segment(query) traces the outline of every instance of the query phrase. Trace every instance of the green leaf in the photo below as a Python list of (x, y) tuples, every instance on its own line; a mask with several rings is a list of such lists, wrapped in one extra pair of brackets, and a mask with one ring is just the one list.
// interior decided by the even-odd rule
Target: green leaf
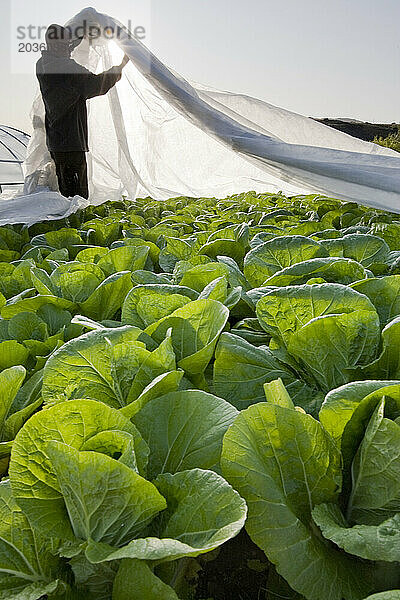
[(347, 285), (367, 277), (367, 273), (363, 267), (357, 262), (350, 259), (330, 257), (331, 258), (317, 258), (308, 260), (285, 268), (271, 276), (263, 282), (262, 286), (279, 286), (279, 287), (304, 284), (313, 277), (322, 277), (325, 281)]
[(207, 298), (219, 301), (224, 304), (226, 303), (228, 292), (228, 284), (226, 276), (222, 276), (224, 277), (217, 278), (205, 287), (199, 296), (199, 299), (205, 299)]
[(322, 257), (327, 257), (328, 253), (321, 244), (307, 237), (298, 235), (277, 237), (262, 244), (253, 249), (246, 255), (244, 263), (244, 275), (254, 288), (262, 285), (266, 279), (285, 268), (307, 260)]
[(169, 285), (172, 283), (172, 274), (157, 274), (150, 271), (142, 270), (137, 270), (131, 274), (131, 279), (134, 285), (160, 284), (164, 284)]
[(48, 334), (51, 336), (56, 334), (62, 329), (70, 324), (71, 320), (71, 313), (58, 307), (58, 306), (50, 304), (46, 304), (37, 310), (37, 316), (45, 322), (47, 326), (48, 330)]
[(347, 552), (365, 559), (376, 561), (398, 562), (400, 558), (400, 513), (378, 525), (357, 525), (350, 527), (346, 522), (337, 504), (322, 504), (315, 507), (312, 513), (313, 518), (325, 537)]
[[(103, 323), (107, 323), (107, 320), (100, 323), (82, 315), (77, 314), (71, 320), (72, 325), (78, 325), (90, 331), (97, 330), (103, 330), (109, 327)], [(112, 323), (118, 323), (117, 321)]]
[(384, 262), (388, 259), (390, 249), (386, 242), (380, 238), (372, 235), (367, 234), (353, 233), (338, 239), (325, 240), (320, 243), (328, 252), (330, 256), (337, 256), (350, 258), (356, 260), (365, 267), (369, 267), (375, 263)]
[(206, 286), (217, 278), (224, 276), (228, 276), (229, 272), (227, 267), (223, 264), (219, 263), (211, 262), (207, 264), (195, 266), (186, 271), (180, 280), (179, 285), (188, 287), (200, 293)]
[(372, 224), (371, 229), (371, 233), (375, 236), (379, 237), (386, 241), (390, 248), (390, 250), (398, 250), (400, 242), (400, 228), (398, 223), (381, 223), (377, 222)]
[(264, 384), (271, 381), (281, 378), (284, 384), (291, 390), (291, 384), (297, 384), (297, 378), (291, 369), (277, 358), (271, 350), (265, 347), (257, 348), (239, 337), (228, 333), (223, 333), (220, 338), (216, 349), (213, 373), (213, 388), (215, 393), (229, 402), (239, 409), (247, 408), (251, 404), (265, 401)]
[(320, 537), (311, 525), (311, 510), (318, 504), (335, 501), (341, 486), (340, 453), (321, 425), (310, 416), (294, 410), (275, 405), (265, 403), (252, 406), (241, 413), (225, 435), (221, 462), (223, 474), (247, 501), (249, 510), (246, 528), (251, 538), (263, 551), (292, 588), (310, 600), (349, 600), (361, 598), (371, 590), (368, 572), (362, 563), (342, 554), (322, 541)]
[(112, 590), (118, 567), (118, 563), (105, 563), (98, 565), (94, 565), (89, 562), (83, 553), (73, 557), (68, 561), (72, 569), (74, 577), (74, 586), (73, 590), (76, 594), (76, 596), (71, 595), (71, 599), (67, 595), (65, 600), (79, 600), (83, 597), (89, 600), (110, 600), (112, 594)]
[(146, 246), (122, 246), (117, 248), (112, 249), (108, 253), (101, 257), (97, 264), (104, 272), (107, 277), (118, 272), (127, 271), (133, 271), (144, 268), (149, 252), (149, 248)]
[(366, 364), (374, 357), (379, 341), (380, 332), (378, 315), (374, 312), (360, 310), (349, 314), (331, 315), (323, 316), (313, 319), (291, 336), (288, 345), (288, 352), (306, 367), (307, 372), (311, 373), (321, 389), (325, 392), (349, 382), (353, 378), (350, 369), (354, 369), (358, 365)]
[(147, 354), (147, 357), (141, 362), (127, 396), (126, 402), (129, 403), (137, 399), (146, 387), (152, 383), (155, 378), (166, 372), (172, 371), (176, 369), (176, 360), (171, 337), (171, 330), (167, 330), (165, 339), (160, 344), (153, 352)]
[(111, 218), (105, 218), (103, 219), (95, 218), (90, 221), (87, 221), (82, 228), (88, 231), (88, 242), (96, 245), (105, 246), (109, 246), (113, 241), (117, 240), (120, 236), (122, 226), (119, 220), (114, 220)]
[(4, 441), (4, 430), (5, 422), (9, 413), (17, 393), (21, 386), (26, 376), (26, 369), (22, 366), (14, 366), (4, 370), (0, 374), (0, 440)]
[(66, 272), (59, 277), (58, 283), (62, 297), (76, 304), (85, 302), (96, 289), (104, 278), (99, 278), (94, 274), (86, 270), (76, 270), (71, 272)]
[(262, 328), (271, 335), (280, 339), (287, 343), (292, 335), (313, 319), (317, 317), (335, 314), (349, 314), (359, 310), (375, 313), (375, 308), (369, 299), (345, 286), (338, 284), (327, 283), (323, 284), (290, 286), (271, 290), (257, 302), (257, 316)]
[[(16, 266), (6, 262), (0, 262), (0, 290), (2, 294), (2, 297), (10, 298), (22, 292), (28, 288), (32, 288), (32, 282), (30, 270), (33, 265), (32, 260), (23, 260)], [(4, 304), (3, 300), (0, 304)]]
[(217, 548), (236, 535), (244, 525), (247, 511), (245, 502), (233, 488), (220, 476), (212, 472), (199, 469), (194, 469), (173, 474), (166, 473), (158, 477), (154, 483), (167, 501), (167, 508), (149, 527), (150, 537), (137, 539), (117, 550), (105, 544), (97, 544), (91, 541), (87, 544), (86, 555), (91, 562), (96, 563), (124, 558), (136, 558), (142, 560), (172, 561), (185, 556), (194, 557)]
[(389, 518), (396, 512), (400, 512), (400, 461), (396, 460), (400, 446), (400, 427), (396, 422), (384, 417), (385, 397), (383, 397), (374, 412), (365, 431), (365, 434), (352, 463), (352, 489), (347, 508), (347, 518), (350, 523), (355, 522), (359, 524), (376, 525)]
[(164, 373), (154, 378), (143, 390), (136, 400), (135, 400), (126, 406), (120, 409), (121, 413), (125, 416), (130, 419), (149, 402), (154, 399), (165, 395), (170, 392), (174, 392), (178, 390), (181, 380), (185, 372), (180, 369)]
[(69, 259), (69, 253), (67, 248), (60, 248), (62, 249), (55, 250), (51, 252), (47, 255), (45, 260), (50, 261), (68, 261)]
[(105, 256), (109, 251), (109, 249), (101, 246), (89, 246), (83, 249), (76, 254), (75, 260), (80, 262), (87, 263), (97, 263), (101, 257)]
[(247, 292), (252, 287), (243, 274), (234, 259), (228, 256), (217, 256), (218, 263), (224, 266), (226, 270), (226, 274), (229, 283), (231, 287), (240, 287)]
[(34, 340), (45, 341), (48, 337), (48, 331), (46, 323), (36, 314), (28, 312), (22, 312), (11, 318), (8, 325), (8, 331), (10, 338), (22, 343), (25, 340)]
[[(66, 583), (55, 580), (49, 583), (39, 582), (31, 583), (19, 588), (18, 587), (12, 590), (8, 589), (5, 591), (0, 591), (0, 600), (41, 600), (44, 598), (57, 598), (62, 597), (67, 588)], [(72, 596), (70, 600), (73, 600)]]
[(302, 235), (307, 236), (318, 231), (321, 227), (321, 222), (311, 221), (303, 221), (299, 223), (288, 228), (286, 232), (291, 235)]
[(181, 260), (185, 260), (190, 258), (192, 253), (192, 249), (190, 244), (184, 240), (174, 237), (166, 237), (166, 245), (161, 251), (158, 258), (161, 269), (166, 272), (172, 272), (177, 262)]
[(31, 527), (26, 517), (17, 504), (12, 495), (9, 481), (1, 481), (0, 486), (0, 598), (6, 599), (22, 599), (37, 600), (45, 594), (56, 590), (58, 584), (53, 580), (61, 573), (59, 559), (55, 557), (52, 543)]
[(14, 340), (8, 340), (0, 343), (0, 371), (4, 370), (17, 365), (26, 365), (28, 360), (29, 354), (29, 350), (23, 345)]
[(400, 275), (391, 275), (386, 277), (366, 279), (352, 284), (352, 288), (369, 298), (377, 310), (382, 326), (384, 326), (395, 317), (400, 315)]
[(41, 370), (36, 372), (25, 382), (17, 393), (12, 408), (13, 413), (27, 407), (29, 405), (38, 399), (41, 395), (41, 390), (43, 374), (43, 370)]
[[(131, 468), (140, 475), (144, 475), (146, 471), (149, 450), (140, 435), (134, 436), (130, 433), (112, 430), (103, 431), (93, 436), (82, 445), (81, 451), (91, 451), (100, 453), (108, 456)], [(138, 455), (140, 467), (140, 472), (136, 455)]]
[(4, 319), (0, 318), (0, 339), (1, 341), (5, 341), (10, 339), (10, 334), (9, 336), (8, 329), (9, 321), (8, 321)]
[(158, 260), (160, 252), (160, 248), (155, 244), (147, 240), (136, 237), (133, 238), (129, 237), (121, 241), (117, 241), (113, 243), (112, 247), (116, 247), (117, 245), (121, 245), (139, 247), (143, 247), (143, 246), (148, 248), (148, 256), (151, 260), (154, 265), (158, 263)]
[(127, 396), (133, 379), (145, 352), (142, 343), (137, 341), (141, 331), (137, 328), (129, 326), (112, 329), (103, 329), (85, 334), (66, 343), (48, 359), (44, 369), (42, 394), (44, 399), (49, 402), (54, 398), (92, 398), (114, 407), (118, 408), (125, 405)]
[(39, 294), (48, 295), (52, 295), (56, 296), (58, 295), (56, 286), (53, 283), (49, 275), (42, 269), (35, 267), (31, 267), (31, 276), (33, 285), (36, 289)]
[(68, 228), (62, 228), (55, 231), (49, 231), (44, 234), (45, 239), (48, 245), (54, 248), (58, 249), (67, 248), (73, 245), (82, 244), (82, 239), (78, 233), (76, 229)]
[[(19, 430), (32, 414), (42, 403), (42, 398), (37, 396), (31, 389), (31, 380), (35, 381), (38, 378), (34, 376), (23, 386), (21, 386), (26, 374), (24, 367), (20, 366), (15, 366), (0, 373), (0, 397), (1, 401), (0, 418), (0, 440), (13, 440)], [(8, 447), (4, 445), (2, 449), (4, 453)], [(23, 408), (18, 409), (19, 405)]]
[(131, 277), (129, 270), (111, 275), (101, 283), (85, 301), (80, 303), (80, 308), (87, 317), (99, 320), (112, 319), (121, 307), (128, 292), (132, 287)]
[(79, 277), (82, 276), (87, 275), (89, 281), (96, 279), (97, 281), (97, 285), (105, 278), (104, 273), (100, 267), (96, 264), (88, 263), (84, 263), (77, 261), (68, 261), (70, 262), (63, 263), (53, 270), (50, 277), (52, 284), (58, 288), (62, 287), (68, 289), (69, 278), (71, 278), (71, 284), (73, 287), (74, 281), (74, 276), (78, 277), (76, 281), (78, 286), (80, 281)]
[(280, 378), (271, 382), (264, 384), (264, 390), (266, 399), (268, 402), (284, 407), (282, 408), (294, 409), (295, 407), (281, 379)]
[(26, 235), (17, 233), (11, 226), (5, 226), (0, 228), (0, 232), (1, 248), (4, 249), (11, 249), (20, 250), (26, 240)]
[(152, 284), (148, 284), (134, 287), (126, 296), (122, 309), (122, 315), (121, 319), (123, 323), (134, 325), (143, 329), (164, 317), (168, 316), (177, 309), (197, 298), (197, 293), (187, 287), (171, 285)]
[(6, 420), (4, 424), (3, 437), (6, 440), (13, 440), (18, 432), (22, 427), (27, 420), (31, 417), (34, 412), (40, 408), (43, 403), (42, 397), (39, 397), (23, 408), (15, 412), (9, 416)]
[(362, 400), (375, 391), (388, 386), (398, 386), (400, 381), (394, 381), (382, 380), (376, 381), (359, 381), (346, 384), (336, 389), (331, 390), (326, 396), (321, 408), (318, 418), (328, 433), (334, 438), (336, 442), (340, 442), (344, 430), (347, 423)]
[(353, 413), (347, 422), (343, 431), (340, 445), (343, 459), (343, 490), (342, 495), (346, 500), (351, 491), (352, 481), (352, 464), (356, 454), (364, 438), (366, 430), (377, 407), (385, 400), (385, 415), (392, 419), (396, 419), (400, 414), (400, 385), (389, 385), (373, 390), (359, 402), (354, 408)]
[(179, 600), (177, 595), (171, 587), (160, 580), (152, 571), (146, 562), (142, 560), (132, 559), (124, 559), (121, 563), (114, 582), (112, 596), (112, 600)]
[(64, 443), (52, 441), (47, 444), (47, 452), (59, 486), (73, 531), (76, 538), (106, 543), (117, 547), (125, 544), (137, 536), (155, 516), (160, 511), (166, 507), (166, 503), (155, 486), (138, 475), (134, 470), (104, 454), (91, 451), (79, 451)]
[(58, 298), (54, 296), (39, 295), (32, 298), (27, 298), (19, 299), (13, 303), (9, 303), (1, 309), (1, 316), (5, 319), (10, 319), (17, 314), (23, 312), (30, 312), (34, 313), (37, 312), (46, 305), (53, 305), (62, 310), (66, 310), (73, 314), (76, 310), (76, 305), (68, 300), (62, 298)]
[(47, 338), (45, 342), (34, 339), (29, 339), (24, 341), (23, 344), (30, 352), (31, 356), (36, 357), (36, 368), (41, 369), (44, 363), (38, 361), (39, 357), (48, 357), (49, 355), (63, 344), (63, 334), (59, 333), (54, 336)]
[(219, 256), (226, 256), (230, 257), (240, 264), (242, 262), (246, 252), (245, 246), (237, 241), (232, 239), (217, 239), (208, 242), (202, 246), (198, 251), (198, 255), (206, 255), (215, 260)]
[(193, 468), (214, 469), (219, 463), (222, 445), (222, 439), (226, 431), (238, 414), (235, 408), (220, 398), (199, 390), (187, 390), (174, 392), (148, 402), (138, 413), (133, 416), (132, 421), (150, 447), (150, 456), (148, 469), (150, 480), (161, 473), (173, 473)]
[(392, 590), (380, 593), (369, 596), (364, 600), (400, 600), (400, 590)]
[(167, 510), (159, 517), (159, 521), (156, 525), (159, 531), (160, 537), (178, 540), (182, 544), (206, 551), (216, 548), (237, 534), (242, 528), (245, 522), (247, 511), (246, 503), (232, 487), (219, 475), (210, 471), (205, 471), (201, 469), (194, 469), (173, 474), (165, 473), (157, 477), (155, 484), (166, 499), (168, 504)]
[(367, 379), (400, 379), (400, 353), (397, 351), (400, 343), (400, 317), (395, 317), (382, 331), (382, 342), (383, 348), (381, 353), (377, 359), (359, 370), (361, 376)]
[[(100, 402), (89, 400), (74, 400), (58, 404), (32, 416), (18, 433), (14, 442), (9, 469), (9, 473), (14, 497), (34, 527), (39, 529), (43, 534), (73, 540), (73, 533), (71, 529), (59, 483), (48, 453), (48, 442), (61, 442), (79, 450), (92, 437), (102, 431), (115, 430), (129, 433), (139, 440), (139, 435), (136, 429), (119, 411), (112, 409)], [(145, 452), (146, 446), (142, 440), (141, 445)]]
[(202, 373), (211, 359), (219, 336), (224, 328), (229, 316), (229, 310), (218, 301), (206, 299), (191, 302), (176, 310), (170, 315), (155, 323), (146, 329), (147, 333), (159, 344), (164, 339), (168, 329), (172, 327), (172, 343), (178, 362), (179, 367), (192, 374)]

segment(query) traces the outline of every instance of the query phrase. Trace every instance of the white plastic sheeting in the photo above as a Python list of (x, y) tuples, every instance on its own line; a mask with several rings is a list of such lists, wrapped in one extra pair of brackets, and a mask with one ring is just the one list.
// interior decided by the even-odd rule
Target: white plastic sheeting
[(24, 180), (22, 168), (22, 164), (26, 157), (26, 151), (29, 140), (29, 136), (23, 132), (10, 126), (0, 125), (0, 186), (12, 186), (22, 184)]
[[(275, 192), (280, 190), (287, 194), (319, 193), (379, 208), (400, 212), (400, 155), (394, 151), (361, 141), (307, 118), (245, 95), (211, 89), (185, 80), (162, 63), (115, 19), (87, 7), (66, 24), (74, 28), (84, 25), (123, 31), (111, 42), (103, 37), (83, 41), (74, 52), (73, 58), (94, 72), (100, 72), (119, 62), (124, 52), (132, 59), (124, 70), (122, 79), (107, 95), (89, 101), (89, 153), (90, 203), (95, 204), (120, 198), (123, 193), (132, 198), (149, 195), (160, 200), (179, 195), (221, 197), (242, 191)], [(70, 207), (69, 201), (58, 194), (58, 201), (55, 206), (57, 184), (54, 168), (45, 144), (43, 103), (39, 95), (33, 104), (32, 119), (34, 129), (25, 166), (25, 194), (37, 194), (19, 199), (22, 214), (11, 216), (11, 200), (0, 202), (0, 224), (7, 222), (33, 222), (47, 218), (59, 218), (88, 203), (83, 199), (75, 196)], [(40, 200), (44, 210), (33, 209), (33, 202)]]

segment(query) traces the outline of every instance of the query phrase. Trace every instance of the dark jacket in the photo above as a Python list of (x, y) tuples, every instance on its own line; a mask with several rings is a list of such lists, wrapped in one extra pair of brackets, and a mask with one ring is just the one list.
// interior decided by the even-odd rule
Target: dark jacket
[(107, 71), (96, 75), (86, 69), (67, 56), (59, 56), (43, 50), (42, 57), (37, 61), (36, 71), (45, 107), (45, 123), (47, 144), (49, 151), (56, 152), (79, 151), (88, 151), (88, 132), (86, 99), (105, 94), (121, 77), (121, 68), (113, 67)]

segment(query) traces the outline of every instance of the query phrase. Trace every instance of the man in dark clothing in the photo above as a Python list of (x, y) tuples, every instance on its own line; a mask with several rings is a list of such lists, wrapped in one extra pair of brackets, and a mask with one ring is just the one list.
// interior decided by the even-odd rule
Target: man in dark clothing
[(80, 43), (81, 39), (72, 41), (70, 32), (61, 25), (49, 25), (46, 34), (47, 50), (42, 51), (42, 56), (36, 64), (36, 71), (45, 107), (45, 123), (47, 147), (55, 163), (60, 192), (65, 198), (77, 195), (88, 198), (88, 186), (86, 156), (88, 149), (87, 99), (105, 94), (120, 80), (123, 68), (129, 59), (126, 55), (121, 64), (97, 75), (90, 72), (71, 58), (71, 52)]

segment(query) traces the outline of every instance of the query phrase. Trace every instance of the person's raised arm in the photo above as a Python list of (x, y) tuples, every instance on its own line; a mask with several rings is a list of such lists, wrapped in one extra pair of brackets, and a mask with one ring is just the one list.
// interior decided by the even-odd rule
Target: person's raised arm
[(129, 61), (129, 57), (125, 55), (120, 65), (115, 66), (99, 74), (94, 74), (89, 72), (85, 79), (83, 94), (86, 99), (105, 94), (121, 79), (122, 70)]
[(128, 55), (125, 54), (123, 59), (120, 65), (121, 69), (124, 68), (129, 61), (130, 60)]

